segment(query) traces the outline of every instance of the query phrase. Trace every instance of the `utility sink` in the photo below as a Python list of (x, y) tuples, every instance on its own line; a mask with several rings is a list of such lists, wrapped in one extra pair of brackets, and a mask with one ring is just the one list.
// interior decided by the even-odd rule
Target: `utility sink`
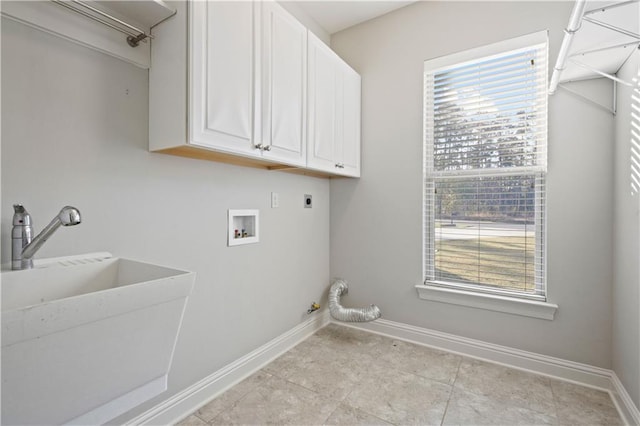
[(35, 268), (30, 270), (2, 272), (2, 424), (102, 424), (166, 390), (168, 375), (187, 300), (195, 279), (195, 273), (114, 257), (107, 253), (95, 253), (85, 255), (36, 261)]

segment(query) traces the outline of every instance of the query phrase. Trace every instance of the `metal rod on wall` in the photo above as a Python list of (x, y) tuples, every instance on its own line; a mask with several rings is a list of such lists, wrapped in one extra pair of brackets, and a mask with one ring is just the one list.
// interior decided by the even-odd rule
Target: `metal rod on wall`
[(631, 46), (635, 49), (640, 42), (628, 42), (619, 44), (615, 45), (580, 51), (573, 54), (569, 56), (571, 58), (599, 52), (621, 48), (626, 48)]
[[(98, 9), (84, 3), (78, 0), (65, 1), (61, 0), (50, 0), (54, 3), (93, 20), (122, 33), (127, 35), (127, 43), (132, 47), (136, 47), (139, 42), (147, 38), (152, 38), (152, 36), (145, 33), (145, 31), (138, 28), (108, 14)], [(73, 4), (77, 5), (89, 10), (90, 11), (83, 10), (77, 7), (73, 6)]]
[(610, 24), (597, 20), (588, 17), (584, 17), (583, 20), (590, 23), (601, 26), (602, 27), (622, 34), (640, 40), (640, 35), (638, 34)]
[(565, 33), (557, 60), (555, 64), (548, 91), (550, 95), (554, 93), (558, 85), (561, 72), (563, 70), (574, 35), (580, 27), (586, 4), (586, 0), (577, 0), (574, 6), (570, 19), (568, 27), (565, 29)]
[(632, 84), (621, 79), (612, 74), (606, 73), (588, 65), (576, 60), (572, 59), (570, 61), (575, 64), (592, 72), (602, 76), (610, 79), (616, 82), (620, 83), (629, 87), (632, 87)]

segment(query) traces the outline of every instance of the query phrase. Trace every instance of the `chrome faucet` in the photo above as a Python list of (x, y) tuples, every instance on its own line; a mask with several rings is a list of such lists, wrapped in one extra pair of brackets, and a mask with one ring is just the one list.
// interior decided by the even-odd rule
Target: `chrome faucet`
[(12, 270), (19, 270), (33, 268), (33, 256), (56, 230), (61, 226), (72, 226), (81, 223), (81, 218), (80, 213), (76, 208), (69, 206), (65, 206), (59, 213), (37, 236), (33, 237), (33, 229), (30, 215), (23, 206), (19, 204), (14, 204), (14, 210), (12, 236)]

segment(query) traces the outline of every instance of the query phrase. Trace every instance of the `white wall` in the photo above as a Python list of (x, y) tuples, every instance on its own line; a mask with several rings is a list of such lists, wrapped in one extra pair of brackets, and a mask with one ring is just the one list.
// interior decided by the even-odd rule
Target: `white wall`
[[(615, 212), (614, 229), (615, 233), (614, 258), (613, 313), (613, 368), (635, 403), (640, 408), (640, 231), (640, 194), (631, 192), (631, 118), (632, 104), (636, 109), (636, 117), (640, 116), (640, 100), (637, 93), (634, 101), (631, 96), (632, 89), (618, 84), (618, 108), (615, 120)], [(627, 81), (639, 76), (640, 66), (640, 52), (636, 52), (619, 72), (618, 76)], [(640, 126), (640, 118), (635, 118), (634, 122)], [(636, 143), (640, 143), (640, 139), (635, 137)]]
[[(362, 179), (331, 181), (331, 275), (345, 278), (351, 286), (347, 302), (357, 306), (375, 302), (382, 310), (383, 318), (606, 368), (611, 368), (612, 187), (613, 165), (613, 119), (611, 114), (560, 90), (549, 101), (548, 245), (548, 292), (550, 301), (560, 306), (554, 322), (422, 300), (418, 299), (414, 285), (422, 282), (422, 77), (424, 60), (544, 29), (550, 29), (550, 60), (555, 61), (572, 6), (571, 2), (429, 2), (416, 3), (332, 36), (332, 48), (362, 75)], [(597, 80), (579, 84), (577, 88), (607, 104), (611, 102), (611, 84)]]
[[(311, 302), (321, 300), (329, 284), (329, 180), (148, 153), (148, 72), (126, 63), (4, 19), (2, 23), (2, 182), (1, 233), (2, 263), (10, 261), (10, 235), (13, 203), (22, 202), (31, 214), (38, 232), (66, 204), (77, 206), (82, 214), (82, 225), (59, 229), (36, 256), (49, 257), (108, 250), (116, 255), (196, 271), (196, 285), (188, 305), (169, 380), (169, 391), (130, 413), (129, 418), (154, 405), (290, 329), (308, 318), (306, 311)], [(225, 243), (228, 208), (260, 208), (260, 244), (227, 248)], [(270, 191), (280, 192), (280, 209), (270, 209)], [(303, 194), (313, 194), (314, 209), (303, 209)]]

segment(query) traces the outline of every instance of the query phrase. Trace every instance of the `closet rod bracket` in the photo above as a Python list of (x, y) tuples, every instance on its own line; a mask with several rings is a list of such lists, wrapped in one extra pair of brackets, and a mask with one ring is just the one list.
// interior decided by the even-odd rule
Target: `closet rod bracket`
[[(140, 41), (153, 37), (142, 30), (93, 6), (82, 0), (50, 0), (55, 4), (88, 18), (126, 35), (126, 40), (129, 46), (133, 48), (137, 47)], [(175, 12), (171, 16), (175, 15)]]
[(127, 36), (126, 40), (129, 46), (134, 47), (134, 48), (138, 46), (140, 41), (145, 40), (148, 36), (148, 35), (144, 33), (140, 33), (140, 34), (136, 36), (132, 36), (132, 35)]

